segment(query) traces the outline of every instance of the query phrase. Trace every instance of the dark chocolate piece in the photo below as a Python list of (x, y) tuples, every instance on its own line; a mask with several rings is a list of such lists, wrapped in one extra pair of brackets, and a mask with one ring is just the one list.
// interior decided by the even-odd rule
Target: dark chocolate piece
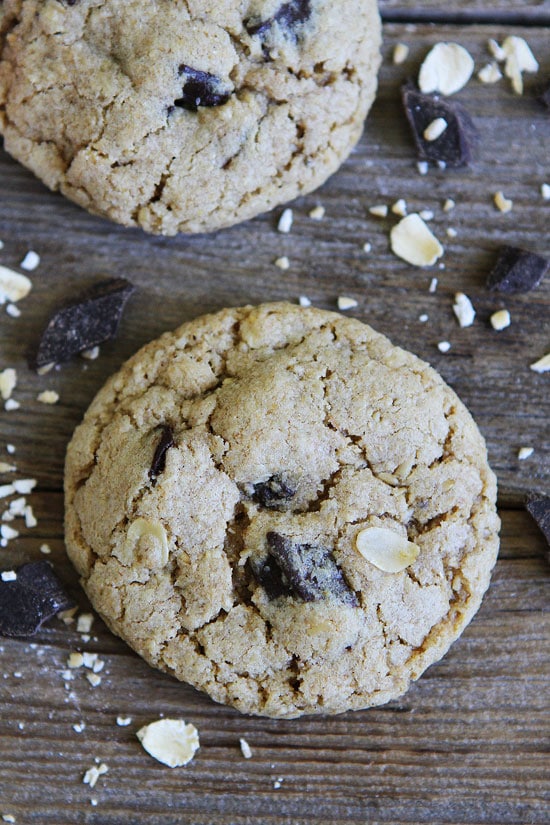
[(26, 637), (35, 633), (43, 623), (59, 612), (73, 607), (74, 603), (65, 592), (61, 584), (48, 562), (39, 561), (22, 565), (15, 570), (17, 577), (14, 581), (3, 581), (0, 577), (0, 635), (12, 637)]
[(222, 82), (216, 75), (195, 69), (182, 63), (179, 67), (180, 74), (184, 76), (185, 81), (183, 86), (181, 98), (174, 101), (174, 106), (197, 112), (198, 106), (214, 107), (226, 104), (232, 93), (222, 88)]
[(318, 601), (326, 599), (356, 607), (358, 603), (356, 595), (348, 586), (330, 550), (316, 545), (300, 544), (271, 530), (267, 534), (268, 558), (254, 571), (270, 598), (285, 594), (306, 602)]
[(539, 527), (545, 538), (549, 546), (547, 553), (547, 557), (550, 562), (550, 496), (533, 494), (528, 499), (526, 503), (526, 508)]
[(253, 499), (257, 501), (260, 505), (269, 509), (276, 509), (283, 503), (290, 500), (294, 497), (296, 490), (289, 486), (280, 475), (277, 474), (270, 477), (267, 481), (254, 484), (254, 488)]
[(487, 287), (492, 291), (497, 291), (510, 294), (525, 293), (535, 288), (541, 281), (550, 266), (550, 261), (541, 256), (524, 249), (504, 245), (499, 251), (497, 260), (487, 279)]
[(166, 463), (166, 454), (169, 448), (174, 446), (173, 432), (170, 426), (164, 425), (162, 428), (160, 440), (155, 450), (151, 466), (149, 472), (149, 477), (153, 482), (164, 471)]
[(54, 313), (42, 335), (37, 352), (31, 360), (32, 366), (39, 367), (52, 363), (57, 363), (69, 360), (73, 355), (93, 347), (115, 336), (117, 331), (125, 304), (136, 287), (123, 278), (102, 280)]
[(290, 0), (279, 7), (281, 8), (271, 17), (263, 21), (257, 18), (250, 18), (245, 21), (245, 27), (248, 33), (253, 36), (257, 35), (263, 38), (269, 31), (274, 24), (278, 24), (284, 31), (295, 39), (297, 39), (297, 34), (296, 30), (299, 25), (307, 21), (311, 14), (311, 4), (310, 0)]
[[(471, 162), (478, 137), (478, 132), (468, 112), (458, 103), (447, 101), (436, 95), (422, 94), (411, 81), (402, 87), (402, 99), (408, 121), (412, 131), (419, 159), (430, 161), (443, 161), (448, 167), (461, 167)], [(429, 124), (437, 118), (443, 118), (447, 123), (447, 127), (437, 139), (429, 141), (424, 138), (424, 133)]]

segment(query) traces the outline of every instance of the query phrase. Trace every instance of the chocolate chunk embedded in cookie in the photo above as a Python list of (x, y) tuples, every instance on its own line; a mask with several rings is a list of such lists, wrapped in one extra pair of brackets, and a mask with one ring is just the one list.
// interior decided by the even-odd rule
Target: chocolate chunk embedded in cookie
[(499, 522), (495, 510), (496, 484), (487, 462), (485, 444), (466, 408), (432, 368), (358, 321), (323, 311), (279, 303), (224, 311), (194, 320), (144, 347), (100, 390), (68, 448), (66, 471), (66, 537), (68, 552), (94, 605), (112, 629), (153, 665), (248, 713), (291, 717), (306, 713), (332, 713), (379, 704), (397, 696), (451, 645), (478, 609), (497, 555)]

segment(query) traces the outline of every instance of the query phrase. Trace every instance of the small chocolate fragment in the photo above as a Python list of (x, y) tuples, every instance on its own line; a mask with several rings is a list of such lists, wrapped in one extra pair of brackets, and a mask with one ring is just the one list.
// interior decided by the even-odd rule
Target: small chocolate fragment
[(550, 496), (532, 494), (528, 499), (526, 503), (526, 508), (539, 527), (545, 538), (549, 546), (547, 553), (548, 560), (550, 563)]
[(149, 471), (149, 477), (152, 481), (156, 481), (157, 477), (164, 471), (166, 464), (166, 454), (169, 448), (174, 446), (173, 432), (170, 426), (164, 425), (162, 428), (160, 440), (155, 450), (150, 470)]
[(23, 565), (15, 570), (17, 577), (14, 581), (4, 581), (0, 578), (0, 635), (11, 637), (26, 637), (34, 634), (42, 624), (59, 612), (73, 607), (74, 603), (64, 591), (60, 582), (49, 564), (44, 560)]
[(99, 282), (75, 299), (69, 302), (54, 313), (42, 335), (36, 354), (31, 359), (31, 365), (38, 368), (47, 364), (67, 361), (75, 354), (93, 347), (115, 336), (126, 303), (135, 288), (131, 283), (124, 279), (107, 279)]
[(267, 481), (254, 484), (254, 488), (253, 499), (257, 501), (260, 505), (269, 509), (276, 509), (283, 503), (290, 500), (294, 497), (296, 491), (292, 487), (288, 485), (280, 475), (277, 474), (270, 477)]
[[(411, 81), (402, 87), (402, 99), (408, 121), (412, 131), (418, 155), (421, 160), (444, 161), (448, 167), (461, 167), (471, 162), (478, 137), (478, 132), (469, 114), (460, 104), (447, 101), (436, 95), (422, 94)], [(426, 140), (424, 133), (427, 127), (438, 118), (445, 119), (447, 126), (440, 136), (432, 141)]]
[(310, 0), (289, 0), (289, 2), (284, 3), (273, 16), (263, 21), (257, 18), (250, 18), (245, 20), (244, 24), (247, 31), (251, 36), (258, 35), (263, 38), (274, 24), (278, 24), (287, 34), (291, 35), (293, 39), (297, 39), (297, 27), (308, 20), (311, 14), (311, 4)]
[(499, 251), (497, 260), (487, 279), (487, 286), (489, 290), (512, 294), (525, 293), (535, 288), (541, 281), (550, 266), (550, 261), (541, 256), (524, 249), (504, 245)]
[(223, 89), (221, 80), (216, 75), (195, 69), (182, 63), (179, 67), (179, 73), (185, 77), (181, 98), (174, 101), (174, 106), (197, 112), (199, 106), (214, 107), (226, 104), (232, 93)]
[(256, 567), (255, 573), (271, 599), (286, 594), (306, 602), (318, 601), (326, 599), (331, 599), (350, 606), (358, 606), (357, 597), (347, 584), (339, 567), (338, 567), (331, 551), (325, 548), (308, 544), (299, 544), (271, 530), (267, 535), (268, 554), (267, 558), (260, 567)]

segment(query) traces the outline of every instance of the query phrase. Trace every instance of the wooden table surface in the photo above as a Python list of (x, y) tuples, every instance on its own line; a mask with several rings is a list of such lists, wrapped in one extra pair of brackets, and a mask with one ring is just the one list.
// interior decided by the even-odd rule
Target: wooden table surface
[[(70, 434), (103, 381), (142, 343), (196, 315), (228, 305), (307, 296), (319, 307), (334, 308), (339, 294), (358, 299), (356, 315), (433, 364), (469, 406), (486, 438), (490, 459), (498, 478), (503, 543), (491, 587), (476, 618), (442, 662), (430, 668), (402, 699), (380, 708), (335, 717), (277, 721), (246, 717), (149, 668), (97, 620), (86, 645), (75, 631), (55, 618), (30, 641), (0, 639), (0, 815), (11, 814), (19, 825), (127, 825), (138, 822), (226, 825), (324, 823), (545, 823), (549, 821), (548, 615), (546, 598), (550, 579), (543, 536), (522, 508), (527, 491), (549, 491), (549, 374), (536, 374), (528, 366), (550, 350), (550, 277), (531, 294), (508, 297), (490, 294), (483, 285), (499, 244), (506, 242), (549, 255), (550, 203), (541, 197), (541, 183), (550, 183), (550, 114), (537, 101), (532, 89), (543, 78), (550, 78), (550, 3), (546, 0), (460, 1), (449, 10), (436, 0), (384, 0), (385, 37), (379, 94), (360, 144), (338, 173), (318, 192), (295, 201), (292, 233), (283, 236), (275, 229), (280, 210), (211, 236), (156, 238), (94, 218), (43, 187), (31, 174), (0, 151), (0, 263), (15, 268), (30, 248), (41, 255), (31, 294), (20, 303), (21, 318), (0, 317), (0, 369), (16, 367), (18, 411), (0, 412), (0, 460), (6, 460), (5, 444), (14, 443), (17, 477), (36, 477), (39, 485), (29, 498), (39, 522), (0, 552), (2, 569), (40, 556), (40, 544), (49, 543), (54, 566), (82, 609), (88, 607), (63, 548), (61, 487), (64, 450)], [(399, 86), (406, 76), (414, 76), (431, 43), (453, 39), (468, 48), (480, 69), (488, 60), (487, 38), (500, 40), (510, 33), (525, 36), (542, 67), (538, 76), (526, 75), (526, 95), (515, 97), (506, 81), (487, 86), (474, 79), (456, 97), (471, 111), (481, 134), (479, 157), (471, 168), (420, 175), (399, 100)], [(76, 360), (42, 378), (27, 368), (24, 353), (35, 341), (50, 312), (63, 300), (102, 276), (126, 276), (139, 288), (127, 307), (118, 339), (103, 346), (97, 361)], [(387, 235), (396, 218), (373, 218), (367, 207), (404, 197), (412, 210), (433, 209), (432, 229), (445, 245), (444, 269), (417, 270), (391, 255)], [(172, 770), (152, 760), (139, 746), (135, 730), (162, 715), (186, 718), (200, 729), (201, 749), (188, 767)], [(70, 650), (96, 651), (105, 662), (101, 685), (93, 688), (79, 669), (66, 689), (62, 673)], [(461, 330), (451, 312), (454, 292), (466, 291), (478, 312), (474, 326)], [(503, 306), (511, 312), (512, 326), (498, 334), (489, 326), (489, 314)], [(92, 791), (81, 779), (97, 758), (110, 768)], [(511, 213), (496, 211), (491, 196), (500, 189), (515, 202)], [(394, 67), (390, 54), (398, 41), (410, 45), (406, 64)], [(35, 399), (43, 389), (56, 389), (61, 401), (52, 407)], [(318, 203), (327, 209), (323, 221), (313, 221), (307, 214)], [(245, 761), (239, 749), (240, 736), (249, 741), (254, 757)], [(287, 272), (275, 267), (273, 261), (284, 254), (291, 260)], [(530, 459), (517, 460), (521, 446), (535, 447)], [(445, 214), (441, 203), (450, 196), (457, 208)], [(116, 726), (117, 715), (133, 717), (128, 727)], [(436, 294), (427, 292), (432, 276), (440, 278)], [(441, 355), (436, 344), (451, 341), (451, 351)]]

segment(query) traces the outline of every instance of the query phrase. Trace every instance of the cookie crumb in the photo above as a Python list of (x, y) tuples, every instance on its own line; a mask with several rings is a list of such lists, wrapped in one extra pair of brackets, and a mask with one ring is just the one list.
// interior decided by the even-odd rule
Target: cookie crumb
[(185, 765), (193, 759), (195, 753), (199, 747), (199, 738), (197, 729), (191, 724), (187, 724), (184, 720), (167, 718), (158, 720), (143, 727), (136, 734), (144, 749), (156, 760), (170, 767), (179, 767)]
[(451, 345), (450, 342), (446, 341), (442, 341), (437, 344), (438, 350), (442, 353), (446, 353), (451, 349)]
[(362, 247), (363, 251), (366, 253), (370, 253), (372, 250), (372, 244), (369, 242), (365, 242)]
[(430, 142), (437, 140), (447, 128), (448, 124), (444, 118), (438, 117), (431, 121), (424, 130), (423, 135), (424, 139)]
[(84, 722), (82, 720), (81, 722), (73, 724), (72, 729), (77, 733), (82, 733), (84, 730), (86, 726)]
[(419, 174), (423, 176), (427, 175), (429, 167), (429, 166), (427, 161), (418, 161), (416, 165), (418, 170)]
[(248, 759), (252, 758), (252, 751), (246, 739), (240, 737), (239, 742), (241, 751), (244, 758)]
[(0, 374), (0, 395), (4, 401), (9, 400), (17, 384), (17, 371), (13, 368), (5, 368)]
[(518, 459), (521, 460), (525, 460), (529, 458), (534, 452), (534, 448), (532, 447), (521, 447), (518, 452)]
[(392, 213), (402, 217), (405, 217), (407, 213), (407, 203), (403, 198), (399, 198), (391, 207)]
[(388, 206), (384, 204), (378, 204), (368, 208), (369, 213), (375, 216), (385, 218), (388, 214)]
[(283, 210), (283, 211), (279, 219), (277, 227), (278, 231), (285, 234), (290, 232), (293, 222), (293, 212), (291, 208), (287, 208)]
[(530, 369), (536, 372), (541, 373), (545, 372), (550, 371), (550, 353), (549, 353), (530, 365)]
[(20, 262), (20, 267), (26, 271), (32, 271), (36, 269), (40, 263), (40, 257), (35, 251), (31, 250), (26, 253), (24, 259)]
[(432, 210), (426, 209), (422, 210), (418, 213), (420, 216), (424, 221), (428, 221), (433, 220), (434, 216), (434, 212)]
[(59, 395), (56, 391), (50, 390), (44, 390), (37, 395), (37, 400), (42, 403), (52, 405), (56, 404), (59, 400)]
[(16, 817), (10, 814), (3, 814), (2, 816), (2, 820), (7, 823), (16, 823)]
[(503, 309), (493, 313), (490, 317), (490, 321), (491, 325), (496, 331), (500, 331), (510, 326), (511, 322), (511, 318), (510, 314), (508, 310)]
[(325, 215), (325, 209), (322, 205), (318, 205), (309, 212), (309, 216), (311, 219), (319, 221), (323, 219)]
[(9, 303), (8, 303), (6, 307), (6, 313), (11, 317), (15, 318), (19, 318), (21, 315), (21, 311), (15, 304)]
[(390, 235), (391, 250), (399, 257), (413, 265), (422, 267), (433, 265), (444, 253), (443, 248), (437, 239), (431, 232), (418, 213), (412, 213), (400, 221), (397, 225), (392, 228)]
[(6, 445), (6, 451), (11, 455), (15, 454), (16, 450), (15, 446), (11, 443)]
[[(0, 535), (5, 542), (7, 542), (16, 538), (19, 536), (19, 531), (12, 528), (6, 524), (2, 524), (0, 527)], [(13, 579), (3, 579), (6, 580), (15, 580)], [(6, 546), (5, 544), (2, 546)]]
[(430, 283), (428, 291), (432, 294), (436, 292), (438, 284), (438, 279), (437, 277), (433, 277), (430, 282)]
[(339, 296), (337, 300), (337, 305), (339, 310), (344, 311), (354, 308), (358, 306), (358, 301), (350, 297), (346, 296)]
[(539, 66), (528, 44), (523, 38), (516, 36), (507, 36), (503, 42), (502, 46), (502, 50), (505, 55), (505, 76), (511, 80), (513, 91), (519, 95), (523, 95), (523, 72), (535, 73), (538, 72)]
[(87, 360), (96, 360), (100, 353), (100, 347), (96, 345), (96, 346), (90, 348), (80, 352), (81, 357)]
[(499, 81), (503, 76), (496, 62), (492, 62), (485, 65), (477, 74), (478, 79), (485, 84), (493, 84)]
[(543, 199), (546, 200), (550, 200), (550, 184), (544, 182), (541, 186), (541, 194)]
[(117, 726), (124, 727), (129, 726), (132, 722), (132, 717), (129, 717), (117, 716), (116, 721)]
[(50, 546), (46, 543), (42, 543), (44, 544), (41, 544), (39, 549), (42, 554), (48, 555), (52, 553)]
[(36, 479), (21, 479), (13, 481), (14, 490), (21, 495), (25, 495), (31, 493), (37, 483)]
[(500, 190), (494, 194), (494, 201), (495, 205), (500, 212), (505, 213), (510, 212), (513, 207), (513, 200), (506, 198), (502, 191)]
[(0, 303), (7, 301), (15, 303), (24, 298), (28, 295), (32, 287), (32, 283), (29, 278), (6, 267), (0, 265)]
[(19, 402), (18, 402), (12, 398), (11, 398), (6, 401), (4, 405), (4, 409), (9, 412), (9, 411), (13, 411), (18, 410), (21, 406)]
[(445, 95), (452, 95), (464, 87), (468, 82), (474, 70), (474, 60), (465, 48), (456, 43), (450, 42), (443, 42), (435, 44), (424, 60), (421, 66), (418, 79), (418, 86), (423, 93), (439, 92)]
[(446, 231), (446, 236), (452, 239), (453, 239), (457, 237), (458, 233), (456, 229), (452, 227), (448, 227)]
[(5, 473), (12, 472), (16, 471), (16, 466), (8, 463), (6, 462), (0, 461), (0, 473)]
[(425, 323), (429, 320), (429, 316), (426, 314), (421, 314), (418, 319), (420, 323)]
[(459, 323), (460, 327), (468, 327), (473, 324), (476, 314), (473, 306), (468, 296), (461, 292), (455, 294), (453, 308), (454, 313)]
[(101, 763), (96, 767), (95, 765), (86, 771), (83, 778), (83, 783), (88, 784), (90, 788), (94, 788), (100, 776), (105, 775), (108, 771), (108, 767), (105, 763)]
[(96, 687), (100, 685), (102, 680), (100, 676), (93, 672), (88, 672), (90, 673), (86, 673), (86, 677), (91, 686), (95, 688)]
[(3, 571), (0, 575), (1, 580), (5, 582), (9, 582), (16, 581), (17, 579), (17, 575), (15, 571), (13, 570), (9, 570), (7, 571)]
[(47, 374), (56, 366), (55, 362), (51, 362), (38, 367), (36, 370), (37, 375), (42, 376), (43, 376)]
[(94, 616), (90, 613), (83, 613), (78, 616), (76, 629), (78, 633), (90, 633), (92, 625), (94, 620)]
[(284, 270), (288, 270), (290, 266), (290, 262), (288, 256), (282, 256), (275, 259), (274, 263), (279, 269)]
[(75, 651), (77, 652), (71, 652), (67, 660), (67, 666), (71, 669), (81, 668), (84, 664), (84, 659), (82, 653)]
[(409, 54), (409, 47), (403, 43), (399, 43), (395, 45), (393, 51), (392, 60), (394, 65), (400, 65), (404, 63), (407, 59)]
[(447, 198), (444, 202), (442, 207), (444, 212), (447, 213), (451, 211), (455, 208), (456, 204), (453, 198)]
[(312, 302), (311, 301), (307, 296), (300, 296), (299, 299), (299, 304), (300, 306), (305, 308), (310, 307)]
[(506, 59), (506, 53), (496, 40), (492, 39), (489, 39), (487, 44), (489, 52), (498, 62), (504, 62)]

